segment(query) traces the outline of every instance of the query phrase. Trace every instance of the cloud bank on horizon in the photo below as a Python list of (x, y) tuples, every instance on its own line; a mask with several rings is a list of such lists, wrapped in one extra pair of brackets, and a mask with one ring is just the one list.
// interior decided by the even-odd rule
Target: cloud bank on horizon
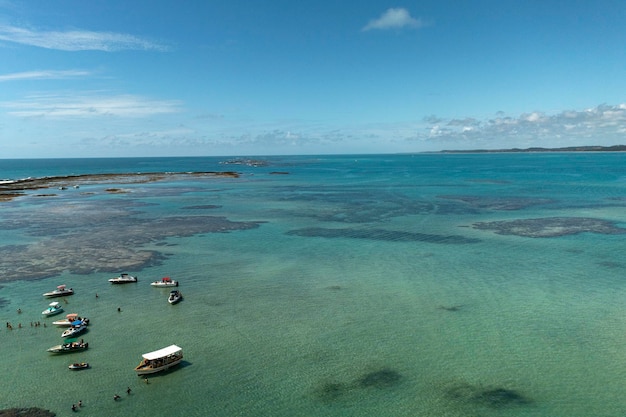
[[(626, 91), (625, 83), (607, 71), (618, 73), (626, 58), (607, 46), (601, 51), (604, 61), (587, 57), (596, 46), (581, 47), (580, 38), (603, 39), (626, 30), (616, 24), (607, 26), (608, 35), (590, 24), (582, 28), (562, 22), (552, 32), (540, 34), (543, 40), (572, 36), (571, 47), (545, 49), (529, 31), (527, 39), (502, 29), (509, 24), (512, 31), (531, 18), (544, 19), (529, 7), (520, 21), (512, 13), (486, 19), (456, 7), (457, 15), (445, 4), (427, 4), (419, 14), (404, 7), (385, 7), (383, 1), (364, 10), (348, 1), (336, 15), (351, 17), (332, 22), (322, 10), (331, 10), (334, 3), (322, 1), (318, 15), (307, 9), (287, 11), (276, 8), (264, 15), (268, 22), (259, 24), (257, 12), (228, 4), (214, 10), (208, 5), (183, 6), (170, 12), (162, 26), (148, 27), (150, 3), (141, 1), (132, 6), (113, 0), (98, 17), (77, 1), (76, 16), (64, 9), (65, 22), (39, 18), (54, 10), (35, 10), (14, 1), (0, 2), (0, 60), (6, 63), (0, 71), (0, 157), (230, 155), (417, 152), (450, 149), (488, 149), (623, 144), (626, 137), (626, 101), (619, 91)], [(586, 64), (578, 76), (571, 63), (580, 64), (584, 55)], [(574, 10), (570, 16), (582, 16), (588, 10)], [(119, 10), (127, 10), (126, 19), (120, 23)], [(154, 14), (164, 15), (155, 5)], [(600, 71), (605, 77), (591, 77)]]

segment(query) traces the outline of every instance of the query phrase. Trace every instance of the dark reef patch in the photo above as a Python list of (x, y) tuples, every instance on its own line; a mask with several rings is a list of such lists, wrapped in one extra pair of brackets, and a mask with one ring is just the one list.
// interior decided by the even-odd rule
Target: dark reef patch
[(554, 203), (554, 200), (539, 198), (507, 197), (491, 197), (477, 196), (455, 195), (442, 195), (437, 198), (460, 201), (478, 209), (484, 209), (498, 211), (508, 211), (519, 210), (533, 206), (544, 205)]
[(448, 200), (433, 201), (417, 199), (399, 192), (377, 190), (373, 191), (360, 188), (340, 187), (313, 186), (309, 187), (277, 187), (273, 189), (275, 194), (282, 201), (307, 203), (297, 210), (289, 211), (286, 215), (291, 216), (311, 218), (324, 222), (359, 223), (381, 222), (397, 217), (435, 214), (439, 215), (466, 214), (477, 214), (479, 210), (464, 203)]
[(481, 242), (479, 239), (468, 238), (457, 235), (439, 235), (387, 230), (381, 229), (359, 229), (337, 228), (303, 228), (287, 232), (288, 235), (307, 237), (338, 238), (348, 238), (395, 242), (420, 242), (442, 244), (468, 244)]
[(0, 410), (0, 417), (55, 417), (56, 414), (48, 410), (32, 407), (30, 408), (16, 408), (6, 409)]
[(524, 219), (508, 221), (480, 222), (472, 225), (475, 229), (484, 230), (491, 230), (498, 234), (537, 238), (565, 236), (583, 233), (592, 233), (612, 235), (625, 234), (626, 230), (616, 226), (614, 222), (599, 219), (578, 217), (554, 217), (552, 218), (546, 218)]
[(438, 309), (450, 312), (456, 312), (460, 311), (463, 307), (463, 305), (455, 305), (449, 306), (441, 305), (437, 307)]
[(354, 380), (341, 382), (339, 381), (326, 381), (321, 383), (318, 387), (314, 389), (313, 393), (316, 398), (324, 402), (331, 402), (338, 401), (345, 398), (353, 398), (348, 396), (352, 393), (370, 389), (380, 389), (380, 390), (393, 388), (401, 383), (403, 378), (399, 372), (389, 368), (381, 368), (376, 370), (367, 372)]
[(348, 391), (351, 389), (344, 384), (335, 382), (324, 382), (314, 393), (316, 397), (324, 402), (331, 402), (337, 400)]
[(472, 404), (495, 409), (514, 407), (519, 406), (530, 405), (534, 402), (519, 391), (503, 387), (490, 387), (486, 388), (481, 386), (475, 386), (464, 383), (460, 383), (451, 387), (446, 390), (446, 397), (455, 402), (462, 404)]
[(186, 206), (181, 208), (181, 209), (186, 210), (194, 210), (213, 209), (217, 209), (222, 207), (221, 205), (217, 205), (210, 204), (206, 205), (202, 205)]
[(525, 397), (514, 390), (503, 388), (492, 388), (494, 389), (489, 389), (479, 392), (472, 397), (473, 401), (493, 408), (497, 408), (528, 404), (531, 402)]
[(367, 373), (361, 377), (358, 381), (359, 386), (366, 388), (370, 387), (379, 388), (385, 388), (393, 386), (398, 384), (401, 379), (401, 375), (397, 372), (388, 368), (384, 368), (376, 371)]

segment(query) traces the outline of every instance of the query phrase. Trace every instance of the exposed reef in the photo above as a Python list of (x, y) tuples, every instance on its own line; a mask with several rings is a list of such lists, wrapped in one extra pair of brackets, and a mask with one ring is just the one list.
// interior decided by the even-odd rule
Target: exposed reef
[(368, 239), (372, 240), (396, 242), (420, 242), (442, 244), (468, 244), (481, 242), (479, 239), (469, 238), (457, 235), (439, 235), (378, 229), (368, 229), (364, 230), (360, 229), (340, 228), (304, 228), (302, 229), (292, 230), (286, 233), (290, 235), (309, 237), (338, 238)]
[[(230, 171), (223, 172), (193, 172), (171, 173), (126, 173), (90, 174), (34, 178), (21, 179), (10, 182), (4, 182), (0, 183), (0, 201), (7, 201), (25, 195), (27, 191), (51, 188), (56, 188), (64, 190), (70, 187), (76, 188), (82, 185), (88, 184), (105, 183), (128, 184), (146, 183), (188, 177), (196, 177), (200, 178), (209, 177), (230, 177), (234, 178), (239, 177), (238, 173)], [(109, 188), (108, 192), (123, 192), (122, 190), (115, 188)]]
[(32, 407), (30, 408), (15, 408), (0, 410), (0, 417), (55, 417), (56, 414), (48, 410)]
[(626, 229), (617, 227), (614, 222), (599, 219), (578, 217), (554, 217), (550, 218), (545, 218), (523, 219), (507, 221), (481, 222), (472, 224), (473, 228), (481, 230), (491, 230), (498, 234), (537, 238), (555, 237), (585, 233), (592, 233), (612, 235), (622, 234), (626, 233)]

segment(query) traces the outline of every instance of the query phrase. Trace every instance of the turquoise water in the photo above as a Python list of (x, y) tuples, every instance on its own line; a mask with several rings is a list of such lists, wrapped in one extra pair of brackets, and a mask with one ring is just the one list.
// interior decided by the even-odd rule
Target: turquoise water
[[(287, 416), (625, 416), (626, 291), (624, 251), (626, 239), (626, 157), (622, 154), (500, 154), (496, 155), (401, 155), (265, 158), (266, 166), (224, 165), (216, 158), (72, 161), (71, 173), (238, 170), (240, 178), (187, 178), (143, 184), (89, 184), (76, 189), (34, 191), (22, 198), (0, 203), (0, 273), (0, 316), (15, 329), (0, 328), (3, 351), (0, 408), (36, 406), (72, 416), (71, 405), (82, 399), (81, 415)], [(88, 352), (51, 356), (45, 349), (61, 342), (60, 331), (40, 315), (49, 302), (40, 295), (62, 283), (72, 287), (77, 293), (63, 300), (65, 310), (90, 317)], [(142, 354), (174, 343), (184, 348), (184, 365), (145, 382), (132, 372)], [(0, 162), (0, 178), (19, 178), (69, 174), (64, 160)], [(149, 287), (149, 283), (164, 276), (178, 279), (185, 299), (173, 307), (166, 302), (168, 290)], [(121, 271), (138, 275), (139, 283), (113, 287), (106, 281)], [(89, 361), (91, 369), (73, 373), (66, 366), (75, 361)], [(124, 194), (105, 191), (113, 187), (124, 189)]]

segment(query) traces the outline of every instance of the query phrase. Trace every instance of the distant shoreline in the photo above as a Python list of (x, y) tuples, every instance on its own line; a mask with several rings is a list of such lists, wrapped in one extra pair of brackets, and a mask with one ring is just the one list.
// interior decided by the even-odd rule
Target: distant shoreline
[(446, 150), (430, 152), (428, 153), (506, 153), (538, 153), (561, 152), (626, 152), (626, 145), (616, 145), (612, 146), (578, 146), (554, 148), (550, 148), (534, 147), (522, 149), (521, 148), (499, 149), (495, 149), (491, 150), (487, 149), (461, 150)]

